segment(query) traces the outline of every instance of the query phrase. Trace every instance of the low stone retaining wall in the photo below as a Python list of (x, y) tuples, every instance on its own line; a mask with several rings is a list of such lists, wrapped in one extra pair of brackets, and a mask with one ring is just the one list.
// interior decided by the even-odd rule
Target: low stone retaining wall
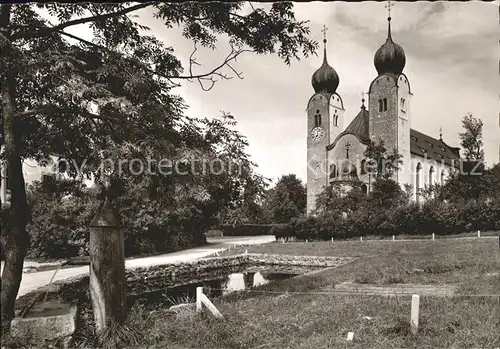
[(181, 285), (188, 283), (194, 283), (224, 275), (238, 272), (243, 269), (255, 266), (286, 266), (309, 267), (337, 267), (350, 262), (352, 258), (327, 257), (315, 256), (270, 255), (264, 254), (244, 254), (233, 256), (207, 258), (191, 262), (168, 265), (161, 265), (144, 268), (136, 268), (127, 271), (127, 276), (128, 294), (139, 294)]
[[(350, 262), (353, 258), (343, 257), (303, 256), (258, 254), (241, 254), (241, 255), (207, 258), (189, 262), (164, 265), (157, 265), (149, 267), (140, 267), (126, 270), (127, 290), (127, 295), (136, 295), (191, 283), (195, 283), (233, 273), (239, 272), (243, 269), (261, 266), (289, 267), (300, 267), (309, 268), (313, 267), (324, 268), (338, 267)], [(53, 284), (57, 289), (64, 285), (63, 289), (72, 289), (71, 293), (79, 289), (88, 287), (88, 276), (81, 276), (59, 281)], [(20, 297), (19, 301), (30, 299), (37, 293), (45, 292), (46, 286)]]
[(251, 264), (266, 265), (284, 265), (308, 267), (337, 267), (345, 264), (351, 261), (353, 258), (343, 257), (335, 257), (313, 256), (278, 255), (256, 254), (248, 254), (247, 262)]

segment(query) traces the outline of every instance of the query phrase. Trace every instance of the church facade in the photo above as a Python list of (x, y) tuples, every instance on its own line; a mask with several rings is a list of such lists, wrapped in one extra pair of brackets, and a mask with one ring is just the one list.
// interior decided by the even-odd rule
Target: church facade
[(370, 141), (377, 143), (382, 139), (389, 154), (394, 148), (403, 158), (399, 170), (394, 173), (393, 179), (402, 186), (408, 184), (412, 186), (414, 200), (421, 201), (420, 190), (427, 185), (444, 182), (450, 174), (457, 170), (460, 162), (459, 148), (449, 146), (440, 138), (434, 138), (411, 128), (412, 113), (411, 106), (412, 93), (410, 81), (403, 71), (406, 63), (406, 58), (403, 48), (394, 42), (391, 35), (391, 17), (388, 17), (388, 35), (385, 43), (379, 48), (374, 57), (374, 64), (378, 74), (371, 83), (368, 90), (368, 109), (364, 104), (364, 94), (359, 112), (350, 123), (346, 124), (345, 108), (341, 97), (337, 90), (340, 81), (337, 72), (328, 63), (326, 49), (326, 37), (324, 41), (324, 54), (323, 65), (312, 75), (312, 84), (314, 92), (307, 105), (308, 130), (307, 141), (307, 214), (310, 215), (315, 209), (317, 195), (334, 185), (352, 188), (355, 184), (368, 194), (374, 179), (367, 167), (364, 153)]

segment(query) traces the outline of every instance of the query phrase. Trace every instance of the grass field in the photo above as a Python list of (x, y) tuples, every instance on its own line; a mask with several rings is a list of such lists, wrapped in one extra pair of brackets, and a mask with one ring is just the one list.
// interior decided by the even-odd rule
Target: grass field
[[(213, 301), (226, 318), (221, 321), (202, 317), (187, 311), (175, 316), (161, 311), (147, 313), (134, 309), (129, 327), (141, 335), (140, 346), (152, 348), (288, 348), (296, 349), (347, 348), (500, 348), (500, 298), (490, 296), (500, 293), (500, 256), (497, 239), (464, 240), (393, 242), (366, 242), (287, 244), (274, 243), (246, 248), (248, 252), (299, 255), (349, 256), (359, 258), (353, 262), (337, 269), (329, 269), (317, 274), (278, 282), (260, 287), (255, 291), (230, 295)], [(451, 284), (459, 286), (456, 297), (421, 297), (419, 334), (411, 335), (409, 322), (411, 298), (406, 296), (390, 297), (345, 295), (341, 296), (322, 293), (322, 289), (346, 281), (369, 284), (411, 283), (430, 284)], [(346, 341), (347, 332), (354, 332), (354, 341)]]
[[(234, 250), (230, 254), (242, 252), (297, 255), (345, 256), (358, 258), (354, 261), (341, 267), (268, 284), (249, 292), (234, 293), (213, 301), (224, 316), (224, 320), (217, 320), (186, 310), (176, 315), (164, 310), (148, 312), (137, 306), (130, 311), (130, 317), (125, 327), (116, 331), (128, 344), (125, 348), (214, 349), (218, 348), (259, 349), (288, 349), (365, 348), (375, 349), (404, 348), (479, 348), (492, 349), (500, 347), (500, 297), (494, 295), (500, 294), (500, 253), (497, 239), (481, 239), (420, 241), (395, 241), (294, 243), (290, 244), (273, 243)], [(457, 285), (457, 293), (454, 297), (421, 296), (419, 332), (414, 336), (410, 331), (411, 296), (390, 297), (359, 295), (334, 295), (324, 290), (346, 281), (365, 284), (392, 284), (409, 283), (447, 285)], [(105, 340), (108, 348), (123, 347), (114, 336)], [(348, 332), (354, 332), (354, 341), (346, 341)], [(88, 348), (96, 346), (90, 343)]]

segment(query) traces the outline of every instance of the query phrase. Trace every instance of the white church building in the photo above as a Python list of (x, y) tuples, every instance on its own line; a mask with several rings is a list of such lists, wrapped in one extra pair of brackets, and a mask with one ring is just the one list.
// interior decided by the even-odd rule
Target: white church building
[(378, 74), (371, 83), (368, 90), (368, 109), (364, 104), (364, 95), (358, 115), (347, 126), (343, 101), (337, 90), (339, 83), (339, 77), (336, 71), (328, 64), (325, 37), (323, 65), (312, 75), (312, 84), (314, 92), (307, 105), (308, 128), (307, 145), (307, 212), (308, 216), (315, 208), (317, 195), (335, 183), (349, 186), (355, 183), (368, 194), (374, 178), (366, 169), (364, 153), (368, 143), (383, 140), (388, 153), (394, 149), (402, 155), (400, 169), (394, 173), (393, 179), (401, 185), (410, 184), (413, 188), (414, 201), (422, 200), (418, 192), (426, 185), (442, 182), (453, 172), (457, 170), (460, 162), (460, 149), (446, 145), (441, 136), (437, 139), (411, 128), (412, 113), (411, 102), (413, 95), (409, 78), (403, 72), (406, 62), (405, 54), (403, 48), (394, 42), (391, 35), (391, 17), (388, 17), (388, 35), (386, 41), (375, 53), (374, 64)]

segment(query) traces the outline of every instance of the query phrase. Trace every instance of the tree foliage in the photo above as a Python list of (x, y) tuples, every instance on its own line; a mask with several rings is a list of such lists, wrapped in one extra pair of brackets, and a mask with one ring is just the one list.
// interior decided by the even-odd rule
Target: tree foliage
[(481, 119), (475, 118), (472, 114), (468, 113), (462, 120), (462, 125), (465, 131), (459, 134), (461, 141), (461, 145), (464, 150), (465, 161), (466, 160), (470, 162), (480, 162), (484, 161), (484, 155), (482, 135), (483, 127), (483, 123)]
[(292, 218), (297, 217), (304, 216), (306, 208), (306, 189), (302, 182), (293, 173), (288, 175), (284, 175), (279, 179), (274, 188), (271, 188), (268, 193), (264, 203), (264, 210), (267, 216), (267, 220), (273, 223), (288, 223)]
[[(183, 80), (198, 81), (204, 89), (209, 89), (218, 81), (241, 75), (233, 65), (238, 56), (246, 52), (261, 54), (276, 54), (288, 64), (300, 54), (307, 56), (315, 50), (317, 43), (308, 39), (308, 24), (294, 19), (292, 3), (276, 1), (268, 12), (258, 7), (245, 14), (243, 2), (229, 3), (162, 3), (148, 2), (136, 4), (127, 3), (35, 4), (8, 4), (0, 6), (0, 69), (2, 73), (1, 144), (3, 148), (2, 155), (11, 174), (11, 214), (2, 216), (15, 218), (2, 231), (2, 246), (6, 253), (1, 299), (2, 309), (2, 324), (8, 324), (13, 315), (13, 307), (22, 275), (22, 265), (26, 248), (26, 213), (28, 209), (22, 171), (22, 159), (31, 158), (39, 160), (54, 153), (78, 165), (67, 169), (73, 177), (79, 174), (78, 167), (84, 175), (119, 185), (114, 188), (120, 193), (128, 192), (120, 185), (141, 186), (148, 183), (145, 193), (160, 196), (166, 191), (188, 187), (184, 210), (216, 209), (198, 207), (193, 189), (203, 185), (221, 202), (241, 202), (245, 192), (259, 193), (249, 183), (253, 181), (258, 188), (260, 179), (248, 169), (239, 184), (228, 178), (216, 184), (210, 176), (172, 176), (160, 179), (153, 174), (127, 182), (131, 174), (118, 178), (115, 165), (101, 172), (102, 161), (142, 155), (142, 159), (155, 155), (176, 159), (194, 151), (216, 155), (211, 136), (200, 131), (199, 121), (184, 117), (185, 103), (173, 90)], [(195, 49), (186, 69), (174, 54), (174, 49), (157, 39), (133, 17), (134, 13), (145, 8), (164, 22), (166, 28), (181, 26), (183, 36), (193, 41)], [(221, 35), (229, 37), (230, 53), (220, 64), (199, 73), (192, 68), (199, 65), (194, 55), (199, 45), (214, 49)], [(88, 26), (92, 31), (92, 39), (67, 32), (78, 25)], [(249, 163), (238, 148), (234, 154), (223, 147), (228, 155), (242, 158), (243, 163)], [(237, 194), (235, 200), (226, 193), (219, 195), (225, 189)], [(213, 130), (218, 127), (202, 120), (205, 125)], [(229, 133), (222, 138), (234, 140)], [(42, 16), (43, 11), (52, 17)]]

